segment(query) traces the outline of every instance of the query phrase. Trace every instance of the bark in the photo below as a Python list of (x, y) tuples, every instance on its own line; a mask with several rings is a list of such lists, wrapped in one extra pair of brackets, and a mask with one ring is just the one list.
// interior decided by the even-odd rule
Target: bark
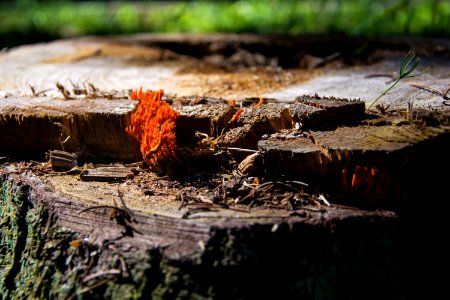
[[(141, 233), (127, 231), (124, 226), (108, 218), (108, 212), (91, 210), (86, 214), (79, 214), (87, 206), (73, 199), (69, 202), (45, 184), (27, 174), (1, 175), (2, 250), (0, 291), (4, 297), (52, 299), (71, 298), (81, 299), (90, 298), (131, 299), (152, 298), (250, 298), (268, 296), (290, 297), (294, 295), (326, 298), (331, 295), (354, 297), (366, 296), (372, 288), (377, 287), (377, 295), (381, 297), (401, 296), (397, 217), (391, 212), (344, 211), (312, 212), (305, 211), (299, 217), (261, 219), (257, 222), (224, 218), (219, 222), (202, 219), (193, 221), (155, 215), (136, 214), (136, 225)], [(362, 286), (354, 290), (355, 281)]]

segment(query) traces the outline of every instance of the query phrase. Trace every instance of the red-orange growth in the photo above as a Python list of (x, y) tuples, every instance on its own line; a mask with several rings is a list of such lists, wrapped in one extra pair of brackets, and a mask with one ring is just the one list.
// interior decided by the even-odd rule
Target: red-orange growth
[(172, 162), (178, 161), (178, 149), (176, 144), (175, 127), (175, 120), (179, 117), (179, 113), (173, 110), (166, 102), (162, 101), (163, 90), (155, 91), (148, 90), (144, 93), (141, 87), (139, 91), (136, 90), (131, 93), (130, 99), (140, 101), (136, 110), (131, 117), (131, 126), (125, 130), (137, 139), (141, 143), (140, 150), (146, 163), (154, 170), (159, 171), (164, 171), (166, 166)]

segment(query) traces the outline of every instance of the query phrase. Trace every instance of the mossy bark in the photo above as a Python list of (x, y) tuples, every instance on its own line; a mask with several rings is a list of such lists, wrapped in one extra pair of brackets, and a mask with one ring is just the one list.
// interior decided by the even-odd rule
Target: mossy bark
[(74, 286), (75, 276), (71, 278), (67, 276), (66, 271), (65, 259), (69, 243), (75, 234), (63, 230), (55, 226), (55, 219), (49, 215), (43, 204), (34, 206), (27, 196), (29, 187), (6, 181), (2, 181), (0, 199), (0, 230), (1, 234), (0, 247), (1, 255), (0, 264), (2, 269), (0, 275), (0, 293), (4, 299), (12, 298), (16, 299), (27, 298), (65, 298)]
[(50, 214), (43, 204), (34, 205), (27, 197), (29, 187), (8, 181), (3, 178), (1, 182), (0, 207), (0, 230), (1, 234), (0, 243), (0, 293), (3, 299), (73, 299), (96, 298), (131, 299), (144, 297), (148, 283), (147, 279), (152, 269), (151, 264), (147, 263), (149, 256), (145, 251), (137, 251), (127, 260), (128, 266), (134, 268), (130, 280), (123, 280), (122, 275), (115, 278), (108, 278), (108, 282), (101, 288), (95, 288), (98, 282), (105, 279), (100, 277), (100, 281), (93, 279), (94, 283), (82, 281), (88, 271), (103, 268), (112, 268), (118, 261), (117, 253), (110, 251), (101, 252), (96, 246), (84, 243), (75, 248), (70, 246), (72, 241), (76, 241), (78, 237), (76, 233), (66, 231), (56, 225), (56, 217)]
[(35, 203), (28, 198), (30, 187), (9, 181), (3, 177), (1, 184), (0, 208), (1, 254), (0, 259), (1, 269), (0, 293), (4, 299), (101, 299), (134, 299), (151, 298), (155, 299), (178, 298), (201, 299), (213, 298), (296, 297), (323, 299), (338, 297), (354, 298), (372, 296), (380, 298), (403, 298), (396, 233), (392, 224), (379, 225), (365, 224), (356, 220), (355, 224), (342, 224), (330, 232), (327, 228), (282, 225), (275, 231), (269, 226), (256, 226), (234, 230), (226, 229), (213, 229), (212, 237), (205, 245), (205, 250), (191, 256), (178, 259), (168, 259), (161, 249), (140, 249), (109, 241), (94, 245), (76, 233), (63, 230), (57, 224), (56, 219), (44, 205)]

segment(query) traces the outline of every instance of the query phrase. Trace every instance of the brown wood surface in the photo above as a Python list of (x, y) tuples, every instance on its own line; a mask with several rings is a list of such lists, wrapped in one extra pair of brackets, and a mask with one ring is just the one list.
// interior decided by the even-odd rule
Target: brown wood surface
[[(336, 205), (332, 207), (310, 208), (294, 212), (257, 208), (250, 211), (237, 211), (216, 207), (210, 211), (200, 211), (187, 215), (192, 207), (188, 206), (180, 209), (181, 201), (176, 199), (181, 194), (178, 188), (165, 188), (160, 191), (154, 191), (154, 196), (148, 196), (140, 186), (140, 177), (121, 183), (111, 183), (83, 181), (72, 175), (51, 175), (30, 177), (30, 173), (20, 174), (20, 170), (15, 166), (3, 166), (1, 173), (8, 180), (31, 186), (30, 195), (33, 204), (45, 203), (49, 210), (58, 217), (57, 224), (63, 228), (79, 233), (80, 236), (89, 237), (91, 243), (101, 243), (106, 240), (116, 239), (123, 236), (125, 227), (110, 217), (111, 207), (121, 203), (118, 191), (123, 193), (123, 199), (135, 218), (133, 235), (120, 239), (119, 244), (140, 248), (161, 248), (168, 257), (177, 258), (192, 255), (204, 250), (199, 244), (207, 244), (210, 239), (214, 237), (214, 229), (228, 229), (251, 228), (251, 226), (278, 226), (288, 223), (292, 226), (299, 224), (308, 227), (318, 226), (329, 231), (337, 224), (355, 221), (364, 218), (364, 223), (393, 222), (397, 219), (397, 214), (389, 211), (369, 211), (352, 207)], [(98, 208), (85, 210), (97, 206)], [(159, 180), (156, 176), (153, 180)]]
[[(118, 249), (159, 249), (165, 258), (176, 262), (201, 256), (207, 258), (209, 251), (229, 251), (220, 238), (243, 239), (253, 251), (265, 243), (251, 239), (254, 232), (268, 239), (267, 243), (279, 243), (279, 254), (293, 242), (299, 245), (304, 234), (311, 234), (305, 249), (319, 249), (322, 242), (312, 236), (318, 231), (333, 246), (352, 244), (360, 230), (367, 230), (368, 239), (375, 244), (381, 235), (398, 229), (398, 221), (415, 215), (426, 197), (434, 199), (443, 196), (444, 180), (436, 174), (439, 168), (448, 166), (449, 124), (450, 107), (444, 96), (402, 82), (380, 101), (392, 111), (386, 114), (376, 111), (366, 114), (363, 108), (388, 87), (389, 77), (369, 77), (375, 74), (389, 75), (396, 71), (406, 51), (414, 47), (423, 58), (418, 71), (429, 68), (427, 72), (414, 80), (444, 92), (448, 88), (450, 73), (448, 40), (385, 39), (353, 40), (346, 44), (340, 37), (261, 37), (250, 35), (186, 36), (182, 35), (138, 35), (106, 38), (90, 37), (19, 47), (0, 53), (0, 174), (2, 181), (29, 187), (28, 194), (33, 207), (42, 204), (57, 220), (57, 227), (67, 229), (97, 246), (114, 241)], [(128, 99), (129, 90), (141, 88), (166, 90), (166, 98), (180, 113), (177, 142), (184, 152), (187, 172), (175, 178), (152, 173), (140, 163), (139, 144), (125, 132), (137, 103)], [(308, 187), (305, 204), (292, 206), (289, 193), (272, 195), (268, 192), (266, 203), (258, 205), (248, 201), (265, 180), (273, 185), (305, 180)], [(79, 166), (68, 170), (53, 170), (44, 153), (52, 150), (76, 152)], [(206, 153), (221, 152), (222, 156), (195, 157), (193, 153), (198, 141), (196, 130), (217, 138), (225, 127), (223, 139)], [(363, 168), (380, 170), (379, 174), (388, 174), (371, 185)], [(237, 164), (250, 153), (257, 153), (240, 170), (251, 170), (252, 175), (236, 173)], [(237, 121), (230, 125), (230, 119), (242, 104), (245, 110)], [(370, 45), (362, 57), (354, 58), (355, 49), (363, 45)], [(279, 227), (285, 228), (282, 238), (274, 238)], [(253, 104), (261, 97), (266, 101), (261, 108)], [(413, 229), (404, 231), (407, 235), (420, 228), (413, 222)], [(343, 235), (334, 236), (335, 228), (342, 228)], [(227, 105), (228, 100), (236, 100), (236, 106)], [(297, 97), (310, 94), (307, 101)], [(413, 110), (407, 109), (408, 103), (413, 103)], [(428, 189), (437, 182), (439, 188)], [(224, 196), (216, 197), (220, 190)]]
[[(439, 90), (448, 88), (449, 66), (448, 39), (417, 39), (395, 38), (389, 39), (347, 40), (337, 37), (293, 37), (242, 35), (137, 35), (131, 36), (104, 38), (88, 37), (19, 47), (0, 53), (0, 68), (2, 72), (0, 79), (0, 91), (3, 96), (10, 94), (31, 95), (30, 85), (36, 92), (45, 91), (51, 97), (62, 98), (55, 85), (57, 81), (69, 88), (73, 84), (80, 86), (89, 82), (104, 91), (136, 89), (142, 86), (146, 89), (164, 89), (167, 93), (234, 98), (270, 96), (286, 101), (292, 101), (301, 94), (315, 94), (352, 98), (360, 98), (367, 102), (376, 98), (386, 87), (387, 77), (366, 78), (367, 75), (381, 74), (389, 75), (398, 70), (402, 57), (408, 49), (414, 50), (423, 58), (418, 71), (428, 68), (427, 72), (414, 80), (431, 86)], [(414, 88), (402, 83), (383, 101), (401, 106), (413, 100), (417, 107), (442, 107), (442, 102), (438, 95)], [(312, 64), (310, 69), (302, 67), (311, 55), (318, 60), (335, 53), (339, 54), (336, 59), (318, 68)], [(362, 57), (353, 57), (353, 53), (362, 45), (366, 46)], [(359, 58), (363, 64), (352, 67), (341, 64), (350, 60), (356, 63)]]
[[(443, 96), (402, 83), (381, 100), (397, 113), (392, 116), (372, 116), (365, 121), (363, 104), (380, 93), (388, 85), (377, 81), (387, 79), (382, 77), (365, 78), (374, 74), (391, 74), (399, 63), (401, 50), (406, 47), (415, 47), (418, 54), (425, 56), (420, 67), (428, 67), (429, 71), (417, 78), (423, 83), (444, 91), (450, 70), (446, 40), (385, 39), (363, 41), (371, 46), (364, 55), (362, 63), (350, 63), (352, 48), (341, 43), (341, 38), (301, 37), (238, 35), (197, 36), (193, 35), (137, 35), (106, 38), (90, 37), (19, 47), (0, 54), (0, 88), (4, 97), (0, 99), (1, 143), (0, 149), (3, 155), (43, 159), (45, 153), (54, 149), (78, 153), (78, 162), (138, 162), (141, 158), (137, 142), (126, 133), (136, 101), (127, 100), (128, 90), (139, 88), (166, 89), (168, 101), (182, 114), (177, 123), (177, 141), (180, 147), (195, 147), (197, 131), (217, 137), (239, 107), (252, 99), (265, 98), (267, 102), (261, 107), (246, 107), (242, 115), (225, 134), (220, 143), (221, 147), (242, 148), (262, 152), (266, 165), (258, 168), (268, 174), (284, 173), (314, 182), (331, 174), (337, 181), (342, 168), (351, 168), (350, 173), (360, 164), (372, 168), (389, 165), (413, 148), (429, 140), (439, 140), (448, 133), (448, 107)], [(425, 114), (438, 111), (437, 123), (424, 129), (408, 123), (414, 121), (428, 126)], [(259, 141), (263, 136), (290, 129), (293, 134), (283, 133), (271, 140)], [(233, 97), (238, 105), (233, 107), (225, 103)], [(92, 179), (96, 177), (86, 169), (82, 175)], [(413, 102), (413, 111), (407, 112), (405, 104)], [(317, 64), (304, 65), (314, 55)], [(247, 155), (244, 151), (234, 158), (241, 160)], [(353, 48), (364, 42), (354, 39)], [(319, 51), (323, 45), (329, 45), (327, 51)], [(310, 153), (305, 158), (295, 153)], [(285, 60), (286, 54), (298, 55)], [(309, 88), (310, 96), (301, 96)], [(296, 137), (298, 129), (303, 130), (301, 136)], [(348, 124), (341, 129), (338, 124)], [(328, 60), (326, 52), (332, 52)], [(330, 97), (322, 97), (332, 91)], [(266, 98), (268, 93), (275, 98)]]

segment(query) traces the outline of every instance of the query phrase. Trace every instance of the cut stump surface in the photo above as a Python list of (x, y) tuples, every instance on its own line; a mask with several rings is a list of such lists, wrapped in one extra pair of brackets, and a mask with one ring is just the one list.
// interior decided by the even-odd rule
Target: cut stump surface
[[(366, 106), (388, 87), (389, 76), (399, 67), (404, 49), (414, 47), (423, 58), (419, 69), (429, 67), (429, 71), (414, 80), (441, 91), (447, 89), (450, 70), (448, 40), (385, 39), (345, 40), (341, 38), (234, 35), (139, 35), (107, 38), (89, 37), (19, 47), (0, 53), (0, 267), (0, 295), (15, 298), (173, 298), (291, 298), (295, 296), (331, 298), (406, 298), (424, 286), (420, 274), (430, 274), (428, 266), (438, 264), (440, 244), (431, 234), (441, 234), (440, 209), (434, 214), (422, 213), (423, 204), (443, 200), (447, 182), (438, 172), (449, 168), (450, 106), (443, 95), (402, 82), (381, 100), (383, 107), (367, 113)], [(176, 124), (177, 145), (187, 165), (183, 173), (170, 177), (150, 172), (141, 162), (139, 143), (125, 132), (138, 102), (127, 99), (130, 89), (165, 89), (165, 101), (181, 114)], [(421, 237), (425, 250), (416, 246), (416, 233)], [(357, 60), (352, 56), (356, 49), (365, 49)], [(437, 257), (426, 262), (418, 257)]]

